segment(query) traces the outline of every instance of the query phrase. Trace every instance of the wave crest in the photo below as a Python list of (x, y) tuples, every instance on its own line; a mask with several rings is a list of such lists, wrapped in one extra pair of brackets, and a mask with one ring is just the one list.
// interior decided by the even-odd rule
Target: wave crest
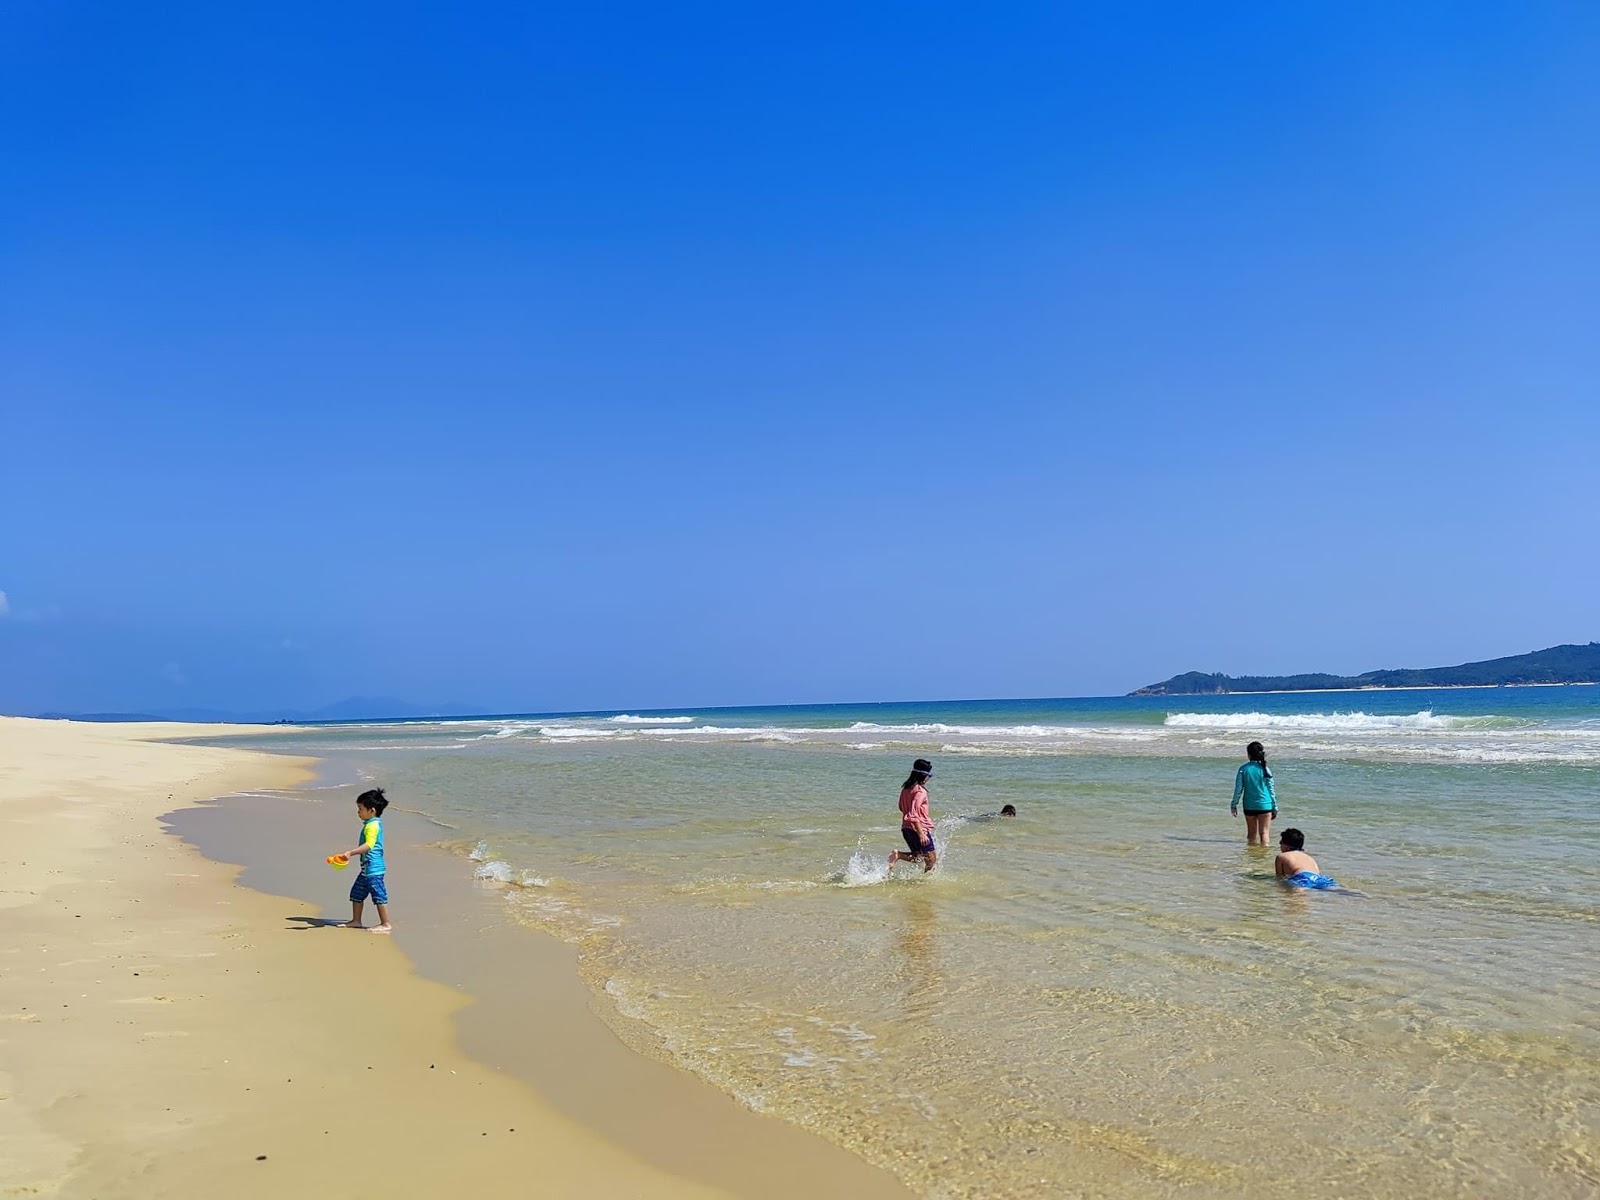
[(1429, 709), (1408, 715), (1380, 715), (1361, 712), (1293, 714), (1270, 714), (1258, 712), (1230, 713), (1170, 713), (1163, 722), (1167, 727), (1240, 730), (1263, 729), (1287, 729), (1355, 732), (1389, 730), (1449, 730), (1470, 728), (1481, 719), (1436, 716)]

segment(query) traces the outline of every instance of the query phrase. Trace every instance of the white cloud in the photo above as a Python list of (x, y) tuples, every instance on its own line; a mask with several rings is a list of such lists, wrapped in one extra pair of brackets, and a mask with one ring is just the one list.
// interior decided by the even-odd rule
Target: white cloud
[(0, 618), (5, 617), (10, 610), (8, 599), (4, 591), (0, 591)]

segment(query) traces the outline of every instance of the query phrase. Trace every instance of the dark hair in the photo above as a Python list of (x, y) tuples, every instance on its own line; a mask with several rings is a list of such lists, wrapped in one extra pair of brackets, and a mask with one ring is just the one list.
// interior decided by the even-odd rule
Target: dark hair
[(1006, 804), (1001, 810), (1001, 816), (1015, 816), (1017, 811), (1014, 805)]
[(923, 758), (919, 758), (914, 761), (910, 774), (902, 785), (902, 790), (923, 784), (932, 773), (933, 769), (931, 762)]
[(1263, 744), (1257, 740), (1247, 744), (1247, 755), (1249, 760), (1258, 764), (1261, 768), (1265, 777), (1269, 780), (1273, 777), (1267, 763), (1266, 754)]
[(371, 809), (381, 816), (389, 803), (381, 788), (374, 788), (361, 793), (357, 798), (358, 805)]
[(1295, 828), (1287, 828), (1280, 833), (1280, 845), (1290, 851), (1303, 851), (1305, 841), (1303, 833)]

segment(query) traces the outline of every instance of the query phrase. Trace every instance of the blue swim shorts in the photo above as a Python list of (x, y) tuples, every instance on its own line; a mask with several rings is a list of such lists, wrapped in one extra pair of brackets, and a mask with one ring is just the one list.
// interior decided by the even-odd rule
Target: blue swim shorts
[(1283, 882), (1294, 887), (1318, 890), (1324, 890), (1339, 887), (1337, 881), (1330, 877), (1309, 871), (1300, 871), (1284, 879)]
[(925, 835), (919, 829), (908, 826), (902, 826), (902, 835), (912, 856), (936, 852), (936, 848), (931, 835)]
[(389, 901), (384, 874), (372, 876), (362, 874), (353, 882), (348, 898), (353, 902), (364, 902), (370, 894), (375, 903), (387, 905)]

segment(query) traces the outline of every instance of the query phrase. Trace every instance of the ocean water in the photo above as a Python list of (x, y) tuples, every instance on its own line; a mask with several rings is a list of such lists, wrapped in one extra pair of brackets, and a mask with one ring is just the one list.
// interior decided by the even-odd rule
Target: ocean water
[[(695, 1072), (753, 1107), (802, 1124), (893, 1169), (927, 1197), (1186, 1196), (1592, 1196), (1600, 1186), (1600, 688), (1576, 687), (802, 707), (336, 725), (251, 740), (344, 760), (387, 787), (396, 804), (432, 815), (468, 871), (503, 893), (505, 917), (572, 941), (614, 1027), (629, 1044)], [(1253, 737), (1267, 743), (1285, 825), (1302, 828), (1323, 869), (1360, 895), (1293, 893), (1272, 880), (1271, 853), (1248, 849), (1228, 808), (1234, 771)], [(915, 755), (936, 761), (931, 798), (943, 860), (934, 874), (883, 865), (898, 839), (897, 789)], [(970, 820), (1015, 803), (1017, 820)]]

